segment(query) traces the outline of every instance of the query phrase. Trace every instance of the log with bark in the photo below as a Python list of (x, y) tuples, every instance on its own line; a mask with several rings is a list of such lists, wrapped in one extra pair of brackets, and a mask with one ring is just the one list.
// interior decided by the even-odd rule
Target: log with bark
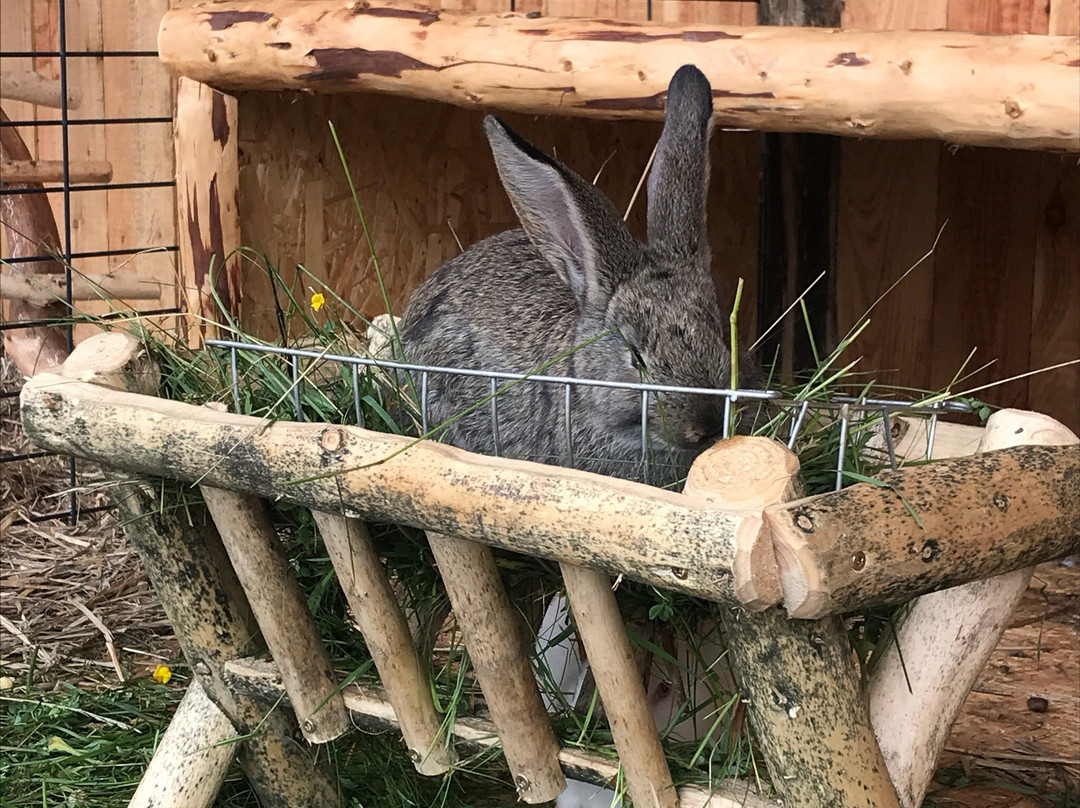
[(159, 56), (170, 71), (227, 91), (296, 89), (308, 92), (377, 91), (448, 102), (467, 107), (615, 119), (662, 117), (666, 84), (679, 66), (690, 61), (703, 69), (714, 89), (715, 118), (719, 125), (770, 131), (803, 131), (863, 137), (936, 138), (963, 144), (1080, 151), (1080, 100), (1075, 90), (1080, 68), (1080, 38), (1073, 36), (988, 35), (949, 31), (872, 32), (793, 28), (692, 25), (543, 17), (519, 14), (473, 14), (386, 0), (358, 3), (335, 0), (249, 0), (185, 6), (166, 13), (159, 31)]

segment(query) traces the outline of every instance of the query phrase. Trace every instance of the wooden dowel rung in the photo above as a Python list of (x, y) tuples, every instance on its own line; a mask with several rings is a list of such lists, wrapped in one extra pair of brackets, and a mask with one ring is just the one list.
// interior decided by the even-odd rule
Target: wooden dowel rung
[[(0, 161), (0, 183), (6, 184), (27, 183), (60, 183), (64, 181), (64, 161), (48, 160), (21, 160), (9, 161)], [(112, 179), (112, 164), (107, 161), (73, 161), (68, 163), (68, 181), (73, 184), (78, 183), (109, 183)]]
[(423, 668), (412, 643), (406, 618), (392, 590), (364, 523), (360, 520), (317, 510), (312, 512), (337, 575), (399, 722), (403, 736), (417, 771), (428, 776), (445, 773), (454, 761), (453, 749), (446, 744), (433, 701), (430, 680)]
[[(141, 278), (126, 272), (123, 276), (108, 274), (72, 274), (72, 300), (122, 299), (127, 300), (156, 300), (162, 297), (163, 286), (158, 281)], [(0, 273), (0, 298), (15, 299), (43, 304), (66, 300), (66, 278), (59, 274), (40, 274), (30, 275), (19, 272), (17, 266), (13, 271)]]
[[(60, 81), (47, 78), (33, 71), (21, 71), (5, 70), (0, 75), (0, 99), (18, 101), (60, 109), (62, 96)], [(81, 93), (77, 88), (68, 86), (68, 109), (77, 109), (81, 104)]]
[(262, 500), (202, 485), (201, 491), (219, 532), (229, 558), (244, 589), (261, 632), (279, 669), (305, 738), (312, 743), (325, 743), (342, 735), (350, 726), (336, 678), (313, 618)]
[(521, 624), (514, 612), (504, 589), (490, 547), (429, 531), (428, 538), (476, 674), (520, 798), (529, 803), (547, 802), (556, 798), (565, 788), (565, 779), (558, 762), (558, 744), (543, 705), (532, 670)]

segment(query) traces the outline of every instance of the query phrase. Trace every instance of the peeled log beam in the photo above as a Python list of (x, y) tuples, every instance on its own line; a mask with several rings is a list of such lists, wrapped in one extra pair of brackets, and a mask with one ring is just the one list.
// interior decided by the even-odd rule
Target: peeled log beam
[(845, 490), (768, 508), (763, 512), (776, 549), (786, 606), (792, 617), (816, 617), (850, 611), (870, 605), (901, 602), (917, 595), (993, 576), (1065, 556), (1080, 549), (1080, 446), (1023, 446), (880, 474), (876, 484), (860, 483)]
[(170, 71), (227, 91), (296, 89), (311, 92), (378, 91), (452, 103), (460, 106), (615, 119), (662, 117), (666, 84), (679, 66), (690, 61), (703, 69), (714, 89), (715, 118), (719, 125), (770, 131), (802, 131), (864, 137), (937, 138), (961, 144), (1080, 151), (1080, 99), (1075, 90), (1080, 71), (1080, 38), (1071, 36), (988, 35), (958, 32), (866, 32), (817, 29), (615, 22), (599, 19), (530, 18), (521, 14), (470, 14), (384, 0), (362, 4), (337, 0), (263, 0), (259, 2), (223, 2), (176, 9), (165, 14), (159, 33), (160, 58)]
[[(59, 80), (50, 79), (30, 70), (23, 71), (5, 70), (0, 75), (0, 99), (25, 102), (41, 106), (61, 108), (63, 97)], [(69, 110), (77, 109), (81, 104), (81, 94), (78, 89), (69, 86), (67, 104)]]
[(305, 507), (414, 526), (546, 558), (578, 564), (722, 602), (736, 603), (731, 576), (735, 529), (743, 520), (697, 499), (648, 486), (570, 469), (477, 455), (444, 445), (356, 428), (263, 420), (104, 388), (41, 373), (23, 386), (22, 417), (28, 435), (40, 446), (109, 463), (113, 467), (285, 500)]

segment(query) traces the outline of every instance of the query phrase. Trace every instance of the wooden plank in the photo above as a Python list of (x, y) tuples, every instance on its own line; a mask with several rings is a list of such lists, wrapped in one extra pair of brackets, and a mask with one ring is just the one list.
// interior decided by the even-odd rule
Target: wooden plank
[[(937, 253), (933, 306), (933, 350), (930, 356), (930, 386), (937, 390), (949, 385), (972, 348), (979, 348), (970, 370), (994, 359), (993, 366), (952, 388), (958, 391), (1026, 372), (1029, 368), (1032, 322), (1033, 271), (1037, 223), (1040, 213), (1038, 178), (1044, 154), (985, 149), (962, 149), (954, 154), (942, 151), (939, 191), (939, 215), (948, 222)], [(1028, 402), (1026, 380), (997, 387), (980, 394), (994, 405), (1027, 408)]]
[(949, 0), (946, 26), (949, 30), (994, 33), (1014, 33), (1047, 34), (1049, 29), (1049, 16), (1050, 4), (1045, 0)]
[[(131, 191), (119, 190), (106, 193), (109, 216), (108, 245), (110, 249), (138, 249), (176, 244), (175, 191), (171, 188)], [(112, 118), (129, 117), (170, 117), (172, 112), (171, 80), (157, 59), (110, 57), (104, 60), (104, 81), (110, 89), (105, 98), (105, 115)], [(142, 182), (171, 180), (175, 174), (172, 132), (168, 124), (109, 125), (105, 132), (107, 152), (115, 167), (115, 182)], [(105, 48), (109, 50), (156, 50), (156, 35), (161, 16), (168, 10), (168, 0), (101, 0)], [(133, 304), (142, 309), (170, 307), (178, 303), (175, 280), (176, 266), (174, 254), (158, 253), (110, 260), (111, 268), (122, 274), (151, 279), (172, 291), (159, 300)]]
[(1050, 0), (1048, 26), (1049, 33), (1053, 35), (1074, 35), (1080, 33), (1080, 0)]
[(921, 0), (914, 2), (907, 0), (846, 0), (842, 17), (842, 24), (845, 29), (872, 30), (932, 30), (946, 28), (947, 22), (948, 0)]
[(841, 164), (839, 184), (836, 305), (838, 333), (842, 337), (869, 317), (871, 325), (861, 334), (849, 352), (848, 360), (863, 357), (857, 369), (880, 383), (925, 389), (931, 384), (927, 357), (932, 351), (932, 309), (930, 305), (934, 290), (935, 262), (933, 255), (890, 290), (932, 247), (937, 230), (937, 205), (939, 144), (929, 141), (892, 142), (846, 141), (841, 144)]

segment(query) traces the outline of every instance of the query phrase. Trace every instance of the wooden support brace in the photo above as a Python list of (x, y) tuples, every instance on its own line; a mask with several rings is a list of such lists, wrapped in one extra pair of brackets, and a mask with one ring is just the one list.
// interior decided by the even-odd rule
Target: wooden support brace
[(438, 775), (448, 770), (454, 761), (453, 750), (443, 735), (433, 701), (430, 681), (412, 643), (406, 618), (395, 596), (363, 521), (321, 511), (312, 511), (338, 578), (399, 722), (405, 742), (417, 771), (427, 775)]
[(1080, 62), (1080, 38), (1073, 36), (1000, 36), (951, 31), (875, 32), (757, 26), (688, 25), (548, 17), (520, 14), (474, 14), (383, 0), (358, 5), (330, 0), (244, 0), (179, 7), (165, 14), (159, 32), (159, 53), (169, 71), (228, 91), (293, 89), (308, 92), (379, 91), (479, 108), (615, 119), (662, 119), (667, 82), (681, 64), (694, 63), (704, 71), (714, 90), (715, 120), (723, 126), (770, 131), (803, 131), (862, 137), (935, 138), (970, 145), (1080, 151), (1080, 101), (1075, 91)]
[(522, 625), (512, 608), (502, 583), (490, 548), (481, 544), (428, 531), (428, 539), (495, 727), (520, 798), (529, 803), (547, 802), (556, 798), (567, 787), (557, 759), (558, 744), (544, 708), (530, 663)]
[[(813, 621), (789, 621), (780, 605), (754, 614), (735, 609), (721, 611), (724, 635), (749, 704), (749, 714), (773, 783), (786, 802), (805, 808), (897, 808), (899, 803), (872, 728), (860, 682), (860, 675), (841, 617), (830, 617)], [(720, 442), (697, 459), (688, 476), (686, 490), (723, 508), (745, 509), (748, 519), (758, 519), (762, 507), (795, 498), (800, 491), (798, 458), (779, 442), (753, 437), (736, 437)]]
[(189, 686), (159, 743), (134, 795), (127, 808), (209, 808), (214, 802), (237, 750), (238, 732), (228, 717), (207, 695), (197, 678)]
[(764, 513), (776, 550), (786, 606), (791, 616), (809, 618), (842, 613), (872, 605), (902, 602), (920, 594), (989, 577), (1068, 555), (1080, 549), (1080, 447), (1025, 445), (970, 457), (957, 458), (880, 474), (874, 483), (860, 483), (844, 490), (767, 508)]
[[(64, 179), (64, 165), (62, 161), (42, 160), (6, 160), (0, 161), (0, 181), (7, 183), (62, 183)], [(109, 183), (112, 178), (112, 164), (106, 161), (73, 161), (68, 164), (68, 180), (70, 184), (83, 183)]]
[[(244, 738), (238, 745), (239, 762), (263, 807), (280, 808), (301, 805), (317, 808), (337, 808), (340, 804), (336, 783), (326, 765), (315, 761), (293, 738), (298, 728), (291, 709), (267, 709), (260, 703), (229, 689), (224, 682), (225, 662), (261, 651), (254, 641), (258, 633), (249, 606), (212, 522), (202, 507), (167, 510), (160, 508), (160, 483), (122, 477), (122, 484), (110, 489), (128, 536), (139, 554), (187, 660), (201, 686)], [(157, 391), (160, 372), (135, 338), (124, 332), (109, 332), (87, 339), (72, 352), (54, 380), (90, 384), (100, 389), (137, 391), (147, 396)], [(158, 785), (151, 780), (145, 793), (156, 793)]]
[(261, 499), (201, 485), (201, 491), (269, 649), (279, 668), (305, 738), (312, 743), (326, 743), (345, 733), (350, 725), (338, 688), (337, 680), (313, 618)]
[[(917, 808), (921, 805), (949, 732), (964, 702), (1009, 623), (1009, 618), (1029, 583), (1033, 570), (1029, 568), (925, 595), (915, 600), (901, 617), (895, 639), (875, 665), (869, 684), (870, 710), (885, 759), (898, 790), (903, 808)], [(1080, 440), (1060, 423), (1045, 415), (1017, 410), (1003, 410), (990, 416), (979, 451), (986, 452), (1020, 445), (1076, 445)]]
[[(33, 71), (19, 71), (5, 70), (0, 75), (0, 99), (19, 101), (47, 107), (58, 108), (62, 106), (62, 94), (59, 80), (49, 79)], [(81, 103), (81, 94), (78, 88), (68, 86), (68, 110), (79, 109)]]
[[(155, 281), (126, 276), (118, 276), (110, 274), (81, 274), (73, 273), (71, 278), (72, 300), (156, 300), (162, 296), (162, 285)], [(13, 266), (11, 271), (0, 273), (0, 296), (6, 299), (25, 301), (29, 304), (43, 306), (65, 300), (67, 283), (64, 275), (29, 275), (21, 272), (19, 266)]]

